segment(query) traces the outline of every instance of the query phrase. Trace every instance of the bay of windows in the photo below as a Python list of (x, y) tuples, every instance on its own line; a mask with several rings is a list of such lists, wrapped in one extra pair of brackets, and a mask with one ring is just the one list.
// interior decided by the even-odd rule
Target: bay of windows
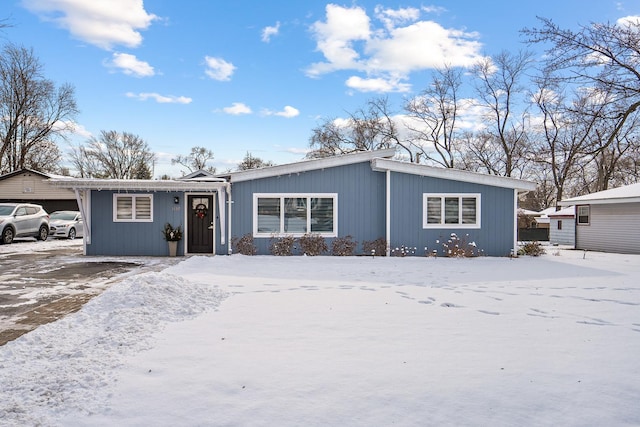
[(289, 235), (298, 236), (309, 233), (319, 234), (329, 237), (337, 236), (337, 194), (254, 194), (254, 235), (260, 237), (269, 237), (275, 235)]

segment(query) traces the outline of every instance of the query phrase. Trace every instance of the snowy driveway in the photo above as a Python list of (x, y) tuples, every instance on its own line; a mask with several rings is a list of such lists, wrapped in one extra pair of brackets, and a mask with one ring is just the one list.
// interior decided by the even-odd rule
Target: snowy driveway
[(82, 252), (82, 240), (62, 240), (50, 239), (44, 242), (33, 239), (18, 239), (9, 245), (0, 245), (0, 346), (39, 326), (58, 319), (81, 308), (83, 304), (109, 286), (112, 279), (129, 272), (140, 272), (146, 266), (152, 266), (160, 261), (148, 258), (114, 259), (94, 257), (83, 257)]

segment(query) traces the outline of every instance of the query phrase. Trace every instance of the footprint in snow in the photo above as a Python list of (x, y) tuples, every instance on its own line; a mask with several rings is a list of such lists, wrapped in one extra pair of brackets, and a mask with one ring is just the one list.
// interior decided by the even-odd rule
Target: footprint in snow
[(442, 307), (454, 308), (458, 308), (463, 307), (458, 305), (451, 303), (446, 302), (441, 304)]
[(498, 312), (483, 310), (477, 310), (481, 313), (492, 315), (500, 315), (500, 313)]

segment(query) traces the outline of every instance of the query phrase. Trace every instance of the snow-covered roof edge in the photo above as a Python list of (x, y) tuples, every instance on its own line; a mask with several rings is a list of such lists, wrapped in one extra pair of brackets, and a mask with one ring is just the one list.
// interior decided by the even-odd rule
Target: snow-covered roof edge
[(182, 181), (172, 180), (134, 180), (112, 179), (76, 178), (53, 178), (48, 180), (52, 185), (62, 188), (85, 190), (114, 190), (137, 191), (216, 191), (229, 185), (226, 181), (220, 180), (195, 181), (193, 180)]
[(233, 172), (217, 176), (229, 176), (231, 183), (291, 174), (353, 164), (368, 161), (380, 157), (393, 157), (396, 151), (395, 148), (381, 150), (360, 152), (340, 155), (317, 159), (303, 160), (298, 162), (242, 171)]
[(376, 158), (371, 161), (373, 170), (380, 171), (390, 170), (390, 171), (450, 180), (488, 185), (490, 186), (516, 189), (520, 191), (534, 191), (538, 185), (534, 182), (507, 177), (477, 173), (458, 169), (446, 168), (442, 168), (419, 164), (411, 163), (389, 159)]
[(602, 191), (586, 195), (565, 199), (557, 203), (561, 206), (565, 206), (585, 204), (601, 204), (624, 203), (635, 203), (640, 202), (640, 183), (636, 183), (612, 189)]
[(549, 218), (564, 217), (575, 217), (575, 206), (571, 205), (573, 206), (566, 207), (560, 210), (550, 213), (547, 214)]

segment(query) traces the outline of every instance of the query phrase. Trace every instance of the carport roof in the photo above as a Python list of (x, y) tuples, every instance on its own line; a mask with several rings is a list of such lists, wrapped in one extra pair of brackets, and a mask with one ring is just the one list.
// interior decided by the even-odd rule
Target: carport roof
[(52, 178), (47, 181), (53, 185), (58, 187), (79, 190), (93, 190), (146, 191), (189, 191), (212, 192), (228, 188), (229, 183), (222, 179), (214, 179), (210, 178), (203, 180), (139, 180), (109, 179), (77, 178)]

